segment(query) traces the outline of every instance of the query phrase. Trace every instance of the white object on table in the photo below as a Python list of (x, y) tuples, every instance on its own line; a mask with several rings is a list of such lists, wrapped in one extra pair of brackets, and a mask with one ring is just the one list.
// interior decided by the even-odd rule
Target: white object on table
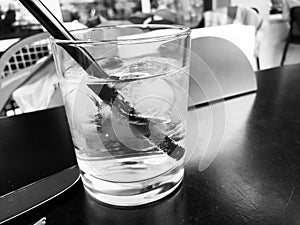
[(13, 92), (13, 97), (17, 104), (23, 112), (29, 112), (46, 109), (50, 102), (51, 98), (55, 91), (58, 85), (58, 80), (55, 69), (54, 62), (51, 63), (40, 72), (45, 73), (36, 81), (22, 86)]
[(222, 38), (231, 42), (241, 49), (248, 59), (253, 68), (257, 68), (254, 62), (255, 36), (255, 28), (254, 26), (246, 25), (235, 24), (232, 24), (228, 25), (218, 26), (212, 27), (208, 27), (196, 29), (193, 29), (191, 33), (191, 38), (194, 39), (200, 37), (205, 37), (209, 36)]

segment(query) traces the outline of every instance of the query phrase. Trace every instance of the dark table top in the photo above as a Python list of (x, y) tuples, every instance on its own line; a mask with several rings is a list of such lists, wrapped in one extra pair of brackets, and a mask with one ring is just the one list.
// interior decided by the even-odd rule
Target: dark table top
[[(7, 224), (31, 224), (43, 217), (47, 217), (47, 224), (107, 224), (111, 225), (158, 224), (169, 225), (184, 224), (221, 224), (225, 225), (244, 224), (263, 224), (267, 225), (286, 224), (300, 224), (300, 65), (294, 65), (257, 72), (258, 92), (227, 100), (223, 103), (218, 103), (189, 110), (189, 144), (185, 176), (182, 184), (178, 190), (164, 199), (148, 205), (124, 209), (107, 206), (94, 201), (86, 194), (80, 181), (64, 193), (44, 204), (8, 222)], [(59, 108), (38, 113), (61, 113), (63, 109)], [(226, 112), (218, 118), (218, 110)], [(39, 117), (43, 123), (53, 124), (53, 121), (44, 121)], [(67, 127), (61, 129), (68, 133)]]

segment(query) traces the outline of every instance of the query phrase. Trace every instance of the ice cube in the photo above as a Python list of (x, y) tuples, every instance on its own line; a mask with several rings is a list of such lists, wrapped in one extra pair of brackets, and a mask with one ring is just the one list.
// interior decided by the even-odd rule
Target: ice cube
[(84, 84), (80, 84), (80, 85), (66, 96), (65, 106), (67, 112), (71, 130), (73, 137), (74, 144), (87, 155), (95, 155), (101, 148), (104, 149), (102, 146), (102, 141), (98, 135), (100, 129), (101, 131), (104, 121), (110, 118), (111, 114), (111, 108), (100, 99), (88, 86)]
[(127, 101), (131, 103), (137, 113), (138, 112), (142, 116), (149, 118), (153, 117), (156, 118), (166, 118), (169, 111), (172, 107), (174, 100), (174, 96), (173, 91), (171, 87), (164, 79), (156, 77), (157, 78), (153, 78), (145, 80), (140, 80), (128, 83), (128, 84), (121, 88), (120, 93)]

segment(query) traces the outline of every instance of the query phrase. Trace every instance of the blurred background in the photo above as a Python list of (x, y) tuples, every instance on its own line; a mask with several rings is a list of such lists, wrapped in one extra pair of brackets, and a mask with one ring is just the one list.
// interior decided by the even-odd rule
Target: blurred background
[[(260, 59), (261, 69), (265, 69), (277, 66), (280, 66), (281, 55), (289, 32), (289, 18), (287, 14), (288, 8), (284, 6), (288, 0), (41, 0), (49, 7), (53, 13), (65, 23), (81, 25), (88, 27), (92, 27), (104, 25), (135, 23), (157, 23), (180, 24), (188, 26), (192, 28), (199, 28), (203, 17), (204, 12), (211, 11), (224, 7), (239, 5), (254, 8), (263, 20), (263, 38), (260, 48)], [(0, 56), (6, 49), (6, 48), (21, 38), (43, 31), (41, 26), (19, 2), (18, 0), (0, 0)], [(290, 46), (288, 54), (286, 58), (286, 64), (291, 64), (300, 62), (300, 50), (298, 46)], [(294, 2), (298, 0), (289, 0)], [(74, 28), (79, 27), (75, 25)]]

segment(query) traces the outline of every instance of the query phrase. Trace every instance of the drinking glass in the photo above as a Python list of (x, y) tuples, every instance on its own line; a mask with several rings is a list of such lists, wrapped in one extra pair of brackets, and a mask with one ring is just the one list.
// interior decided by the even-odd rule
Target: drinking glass
[[(70, 32), (76, 39), (75, 41), (51, 39), (51, 43), (62, 95), (71, 132), (81, 177), (86, 191), (95, 199), (108, 204), (119, 206), (131, 206), (140, 205), (155, 201), (164, 197), (176, 189), (182, 181), (184, 172), (185, 141), (186, 133), (189, 68), (190, 29), (182, 26), (172, 25), (119, 25), (77, 30)], [(90, 73), (88, 69), (79, 64), (69, 55), (70, 49), (76, 49), (82, 51), (91, 56), (104, 72), (104, 74)]]

